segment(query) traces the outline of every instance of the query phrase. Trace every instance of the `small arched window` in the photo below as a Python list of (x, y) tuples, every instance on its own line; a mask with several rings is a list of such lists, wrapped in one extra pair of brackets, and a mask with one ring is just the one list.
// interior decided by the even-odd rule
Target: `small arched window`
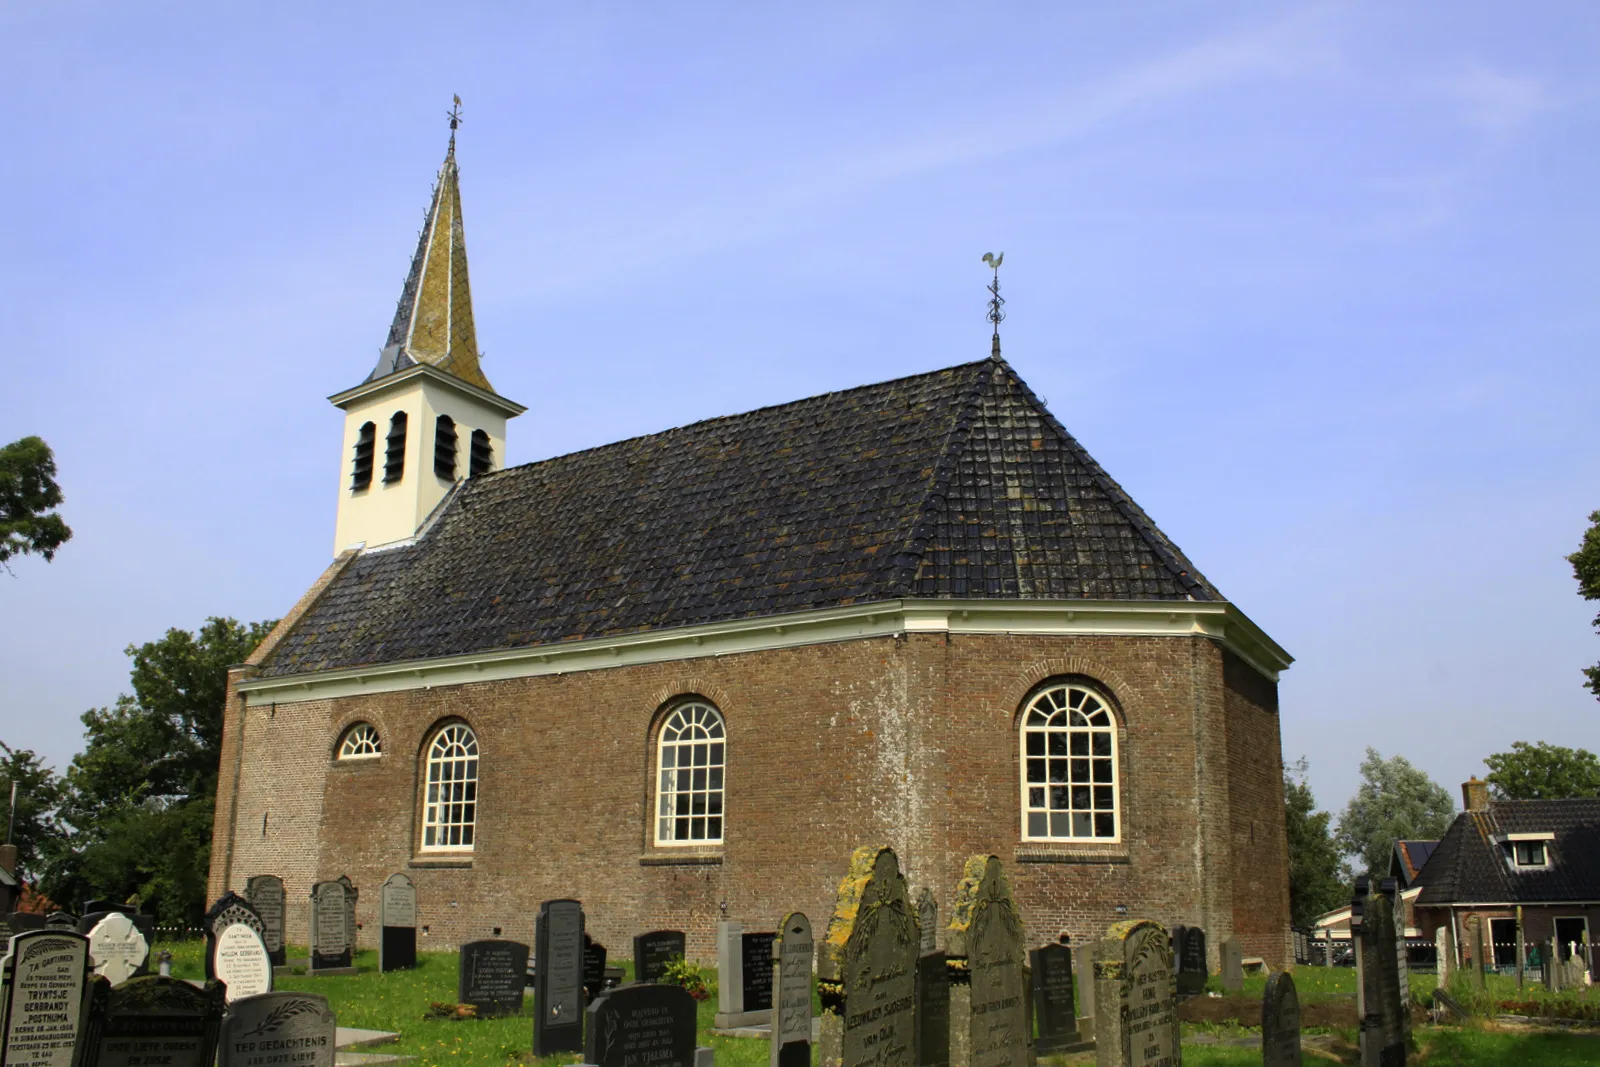
[(338, 759), (343, 760), (374, 758), (381, 755), (381, 742), (377, 729), (369, 723), (358, 723), (349, 728), (344, 735), (338, 750)]
[(472, 730), (463, 723), (454, 723), (441, 728), (427, 748), (426, 785), (423, 825), (423, 849), (465, 851), (473, 849), (477, 795), (478, 771), (478, 743)]
[(397, 411), (392, 416), (389, 431), (386, 438), (386, 449), (384, 473), (384, 483), (398, 482), (403, 475), (408, 417), (404, 411)]
[(658, 742), (658, 791), (656, 843), (661, 846), (718, 843), (722, 842), (725, 757), (725, 730), (723, 718), (716, 708), (707, 703), (696, 701), (682, 704), (670, 711), (662, 724)]
[(375, 455), (375, 424), (369, 420), (360, 427), (354, 453), (351, 487), (352, 491), (369, 488), (372, 481)]
[(484, 430), (479, 429), (472, 432), (470, 444), (470, 463), (469, 474), (474, 477), (487, 473), (491, 470), (493, 456), (492, 447), (489, 436)]
[(447, 415), (440, 415), (436, 421), (434, 464), (434, 469), (437, 476), (454, 481), (457, 462), (457, 430), (453, 419)]
[(1024, 840), (1118, 840), (1119, 816), (1116, 744), (1116, 723), (1107, 699), (1085, 685), (1067, 683), (1048, 686), (1031, 699), (1022, 716), (1022, 807)]

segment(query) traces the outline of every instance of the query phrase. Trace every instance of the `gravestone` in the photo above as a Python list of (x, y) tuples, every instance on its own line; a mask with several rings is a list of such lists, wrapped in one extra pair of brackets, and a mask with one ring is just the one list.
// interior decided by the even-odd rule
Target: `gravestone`
[(1455, 965), (1453, 937), (1448, 923), (1436, 929), (1435, 938), (1436, 958), (1437, 962), (1436, 981), (1436, 988), (1446, 988)]
[(108, 991), (94, 1051), (96, 1067), (135, 1067), (139, 1065), (161, 1065), (165, 1067), (213, 1067), (220, 1025), (224, 1009), (224, 991), (219, 983), (209, 982), (202, 989), (186, 981), (160, 976), (148, 976), (133, 979)]
[(341, 874), (337, 881), (344, 886), (346, 893), (346, 925), (352, 953), (358, 945), (358, 938), (359, 928), (356, 915), (359, 891), (348, 876)]
[(46, 924), (46, 919), (43, 914), (37, 913), (12, 912), (7, 917), (7, 925), (12, 933), (19, 933), (29, 930), (44, 929)]
[(1151, 920), (1137, 920), (1114, 924), (1095, 950), (1096, 1060), (1098, 1067), (1176, 1067), (1180, 1062), (1180, 1024), (1175, 1010), (1171, 952), (1167, 930)]
[(1242, 954), (1239, 944), (1235, 939), (1230, 938), (1223, 941), (1220, 947), (1222, 983), (1225, 991), (1231, 993), (1238, 993), (1242, 991), (1243, 982), (1242, 963)]
[[(1409, 954), (1404, 921), (1405, 904), (1399, 893), (1397, 879), (1385, 877), (1380, 884), (1382, 893), (1388, 900), (1394, 925), (1395, 949), (1398, 988), (1401, 1006), (1400, 1018), (1402, 1032), (1408, 1046), (1411, 1036), (1409, 966)], [(1521, 956), (1519, 951), (1519, 968)], [(1521, 980), (1519, 971), (1519, 985)]]
[(951, 960), (950, 1060), (953, 1067), (1029, 1067), (1032, 1032), (1028, 1024), (1028, 991), (1024, 973), (1024, 926), (997, 856), (975, 856), (968, 859), (952, 907), (952, 919), (946, 934), (947, 950)]
[(723, 920), (717, 924), (718, 952), (718, 1008), (713, 1025), (719, 1029), (765, 1025), (771, 1022), (772, 945), (777, 935), (765, 932), (755, 933), (744, 931), (741, 923)]
[(675, 958), (682, 959), (686, 952), (686, 938), (682, 931), (660, 930), (634, 936), (633, 942), (634, 964), (634, 977), (637, 982), (658, 982), (665, 971), (667, 963)]
[(1037, 1029), (1036, 1052), (1041, 1055), (1061, 1052), (1081, 1042), (1076, 1013), (1072, 949), (1068, 945), (1058, 943), (1031, 950), (1029, 954), (1032, 977), (1033, 1011)]
[(1262, 1023), (1263, 1067), (1302, 1067), (1300, 1024), (1300, 1013), (1296, 989), (1291, 974), (1279, 971), (1269, 976), (1263, 998)]
[(586, 1011), (586, 1033), (583, 1050), (585, 1062), (600, 1067), (695, 1067), (697, 1006), (692, 996), (680, 986), (665, 984), (634, 984), (603, 993)]
[(602, 991), (606, 984), (605, 976), (607, 952), (605, 946), (592, 938), (589, 934), (585, 933), (583, 939), (584, 954), (583, 973), (583, 985), (588, 1002), (592, 1002)]
[(49, 914), (46, 919), (46, 928), (76, 931), (79, 923), (78, 917), (67, 912), (57, 911)]
[[(0, 972), (3, 976), (3, 1027), (0, 1031), (0, 1063), (22, 1067), (71, 1067), (79, 1061), (79, 1037), (89, 1020), (87, 985), (91, 980), (89, 965), (89, 944), (86, 936), (59, 928), (23, 932), (12, 937), (9, 952), (0, 963)], [(86, 1042), (92, 1034), (81, 1034)]]
[(917, 897), (916, 906), (921, 934), (921, 955), (925, 956), (937, 951), (938, 925), (938, 906), (932, 890), (924, 886)]
[(818, 956), (818, 975), (823, 1011), (821, 1026), (821, 1067), (853, 1067), (870, 1063), (877, 1067), (912, 1067), (915, 1056), (918, 955), (922, 943), (917, 919), (895, 853), (888, 847), (862, 846), (853, 853), (849, 870), (840, 885), (832, 917)]
[(1405, 1067), (1406, 1045), (1402, 1021), (1402, 1003), (1394, 933), (1394, 920), (1389, 898), (1382, 892), (1370, 892), (1370, 883), (1365, 875), (1357, 879), (1351, 919), (1352, 938), (1357, 957), (1357, 996), (1360, 1050), (1364, 1067)]
[(247, 881), (245, 896), (263, 924), (263, 939), (274, 966), (286, 966), (286, 949), (284, 940), (285, 908), (285, 891), (282, 879), (274, 875), (251, 876)]
[(534, 1055), (545, 1056), (560, 1051), (582, 1051), (584, 1022), (583, 957), (584, 916), (580, 902), (573, 900), (555, 900), (543, 902), (536, 923), (536, 1009), (534, 1033)]
[(804, 913), (794, 912), (784, 918), (773, 953), (774, 983), (776, 992), (770, 1051), (770, 1067), (811, 1067), (812, 1012), (811, 987), (814, 944), (810, 923)]
[(333, 1067), (335, 1062), (336, 1020), (324, 997), (295, 992), (272, 992), (238, 1000), (230, 1005), (222, 1021), (218, 1046), (218, 1067)]
[(228, 1002), (272, 992), (274, 973), (270, 955), (259, 932), (245, 922), (230, 922), (222, 927), (208, 956), (208, 968), (225, 987), (225, 998)]
[(1205, 931), (1199, 927), (1181, 927), (1180, 936), (1174, 939), (1173, 951), (1177, 954), (1176, 995), (1183, 997), (1195, 996), (1203, 993), (1209, 974)]
[(348, 892), (343, 882), (335, 880), (316, 883), (311, 889), (310, 934), (310, 970), (311, 974), (324, 973), (347, 974), (353, 973), (353, 929), (349, 924), (350, 906)]
[(1471, 984), (1477, 991), (1485, 990), (1485, 971), (1486, 965), (1482, 918), (1476, 914), (1470, 914), (1466, 920), (1469, 942), (1472, 948), (1472, 959), (1469, 973)]
[[(265, 944), (265, 928), (264, 923), (245, 898), (229, 891), (216, 901), (205, 914), (203, 925), (206, 940), (205, 971), (207, 979), (219, 978), (214, 967), (214, 960), (218, 939), (225, 928), (234, 925), (245, 925)], [(230, 990), (230, 1000), (246, 994), (235, 994)], [(269, 987), (253, 991), (259, 993), (271, 991)]]
[(507, 940), (480, 940), (463, 944), (459, 951), (458, 980), (458, 1002), (474, 1005), (480, 1018), (519, 1014), (522, 1008), (530, 948), (525, 944)]
[(416, 967), (417, 892), (413, 881), (403, 873), (396, 873), (387, 878), (380, 890), (380, 973)]
[(104, 915), (88, 933), (91, 965), (95, 973), (104, 977), (114, 986), (119, 986), (142, 971), (149, 954), (149, 947), (144, 935), (134, 924), (130, 916), (120, 912), (111, 912)]
[(1076, 993), (1079, 1004), (1078, 1028), (1085, 1041), (1094, 1038), (1095, 1000), (1097, 990), (1094, 968), (1095, 949), (1092, 944), (1077, 952), (1075, 961), (1076, 969)]
[(916, 1004), (915, 1012), (916, 1034), (915, 1060), (918, 1067), (947, 1067), (950, 1061), (950, 1026), (951, 988), (949, 959), (943, 951), (936, 950), (919, 957), (917, 965)]

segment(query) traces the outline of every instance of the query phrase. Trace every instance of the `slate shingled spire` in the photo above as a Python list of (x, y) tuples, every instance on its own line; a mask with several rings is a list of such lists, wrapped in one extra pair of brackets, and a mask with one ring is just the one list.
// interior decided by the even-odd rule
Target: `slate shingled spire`
[(378, 364), (366, 380), (377, 380), (418, 363), (430, 364), (484, 390), (494, 391), (480, 368), (470, 291), (455, 146), (455, 129), (459, 121), (458, 112), (452, 112), (450, 141), (390, 331)]

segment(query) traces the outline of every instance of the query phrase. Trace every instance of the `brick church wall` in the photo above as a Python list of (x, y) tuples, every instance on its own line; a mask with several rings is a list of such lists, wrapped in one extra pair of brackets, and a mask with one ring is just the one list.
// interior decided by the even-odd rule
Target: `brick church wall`
[(1234, 931), (1245, 956), (1259, 955), (1269, 960), (1288, 955), (1288, 902), (1286, 816), (1282, 783), (1283, 775), (1276, 687), (1230, 651), (1222, 650), (1228, 747), (1232, 878), (1236, 917)]

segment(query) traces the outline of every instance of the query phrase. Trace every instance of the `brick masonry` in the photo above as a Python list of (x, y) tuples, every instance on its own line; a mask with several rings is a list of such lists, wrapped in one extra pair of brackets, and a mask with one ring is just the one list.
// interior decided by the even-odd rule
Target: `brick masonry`
[[(493, 931), (530, 942), (540, 900), (570, 896), (584, 900), (591, 932), (618, 953), (638, 931), (673, 927), (689, 932), (691, 954), (711, 960), (719, 901), (750, 927), (770, 927), (796, 907), (824, 924), (854, 846), (881, 841), (894, 846), (914, 887), (931, 886), (945, 918), (966, 856), (993, 851), (1005, 864), (1034, 944), (1068, 930), (1076, 942), (1100, 937), (1125, 905), (1130, 916), (1205, 927), (1211, 947), (1232, 936), (1276, 967), (1288, 961), (1288, 901), (1276, 685), (1208, 638), (911, 634), (670, 663), (248, 708), (229, 688), (210, 887), (213, 897), (256, 874), (279, 873), (289, 894), (288, 937), (305, 942), (310, 883), (347, 873), (363, 891), (358, 908), (362, 945), (375, 945), (378, 887), (387, 875), (404, 870), (418, 882), (422, 948), (448, 948)], [(1037, 686), (1060, 677), (1089, 680), (1111, 698), (1118, 714), (1123, 835), (1118, 844), (1041, 845), (1020, 840), (1019, 712)], [(688, 693), (710, 699), (724, 714), (728, 728), (727, 823), (723, 846), (689, 853), (652, 844), (654, 731), (667, 705)], [(470, 858), (419, 855), (423, 752), (439, 725), (458, 718), (472, 725), (481, 746), (477, 846)], [(356, 722), (372, 722), (383, 740), (380, 759), (337, 762), (333, 757), (342, 732)]]

